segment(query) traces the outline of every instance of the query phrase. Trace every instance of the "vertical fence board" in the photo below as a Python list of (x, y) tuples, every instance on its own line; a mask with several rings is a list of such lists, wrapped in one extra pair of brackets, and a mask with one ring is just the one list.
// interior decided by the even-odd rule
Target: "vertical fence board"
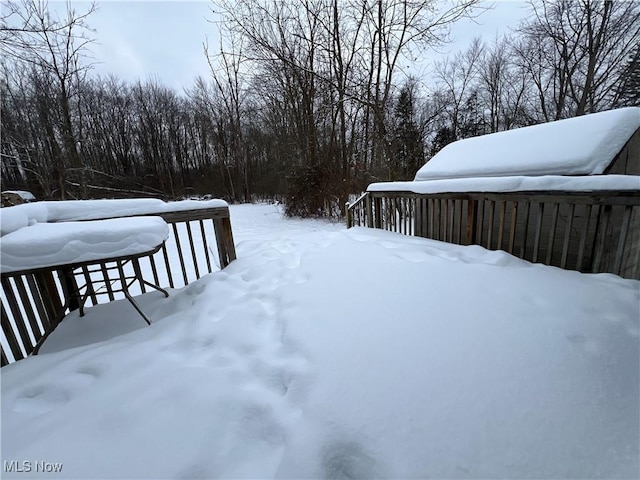
[(2, 277), (1, 282), (7, 301), (9, 309), (15, 321), (19, 340), (26, 357), (33, 351), (33, 344), (24, 322), (18, 320), (22, 318), (17, 300), (15, 296), (14, 290), (8, 278)]
[(598, 273), (602, 259), (604, 248), (606, 241), (606, 237), (608, 233), (609, 225), (611, 214), (611, 205), (606, 205), (601, 207), (598, 216), (598, 222), (596, 232), (596, 237), (594, 245), (594, 259), (592, 265), (592, 273)]
[(199, 223), (205, 256), (207, 268), (208, 273), (212, 273), (212, 269), (211, 264), (209, 251), (206, 234), (203, 219), (198, 220)]
[(34, 345), (38, 342), (39, 338), (44, 334), (38, 324), (33, 306), (23, 282), (23, 276), (14, 277), (14, 281), (20, 300), (20, 302), (26, 316), (32, 335)]
[(0, 303), (1, 324), (2, 330), (4, 334), (10, 349), (11, 353), (15, 360), (19, 360), (25, 357), (26, 353), (23, 351), (12, 326), (5, 308), (4, 303)]
[(46, 309), (44, 305), (44, 300), (40, 291), (38, 287), (33, 274), (28, 274), (26, 278), (29, 289), (34, 299), (34, 303), (44, 332), (48, 331), (50, 322)]
[(491, 250), (492, 246), (493, 232), (494, 222), (494, 218), (495, 202), (491, 200), (488, 203), (489, 214), (488, 219), (486, 248)]
[(624, 250), (631, 220), (632, 210), (631, 206), (627, 206), (624, 211), (621, 228), (618, 244), (616, 250), (614, 264), (613, 269), (613, 273), (620, 274), (622, 265), (622, 259), (624, 254)]
[(500, 210), (498, 230), (497, 247), (498, 251), (502, 249), (505, 221), (506, 211), (506, 201), (500, 201)]
[(536, 220), (536, 227), (534, 241), (533, 253), (532, 262), (536, 263), (538, 260), (539, 251), (541, 239), (544, 210), (544, 203), (538, 203), (538, 210)]
[(166, 246), (166, 242), (163, 242), (161, 249), (162, 251), (165, 267), (167, 274), (170, 288), (174, 288), (174, 282), (169, 260), (168, 256), (168, 252)]
[(530, 216), (531, 206), (531, 202), (526, 202), (525, 212), (525, 216), (523, 224), (524, 225), (523, 232), (523, 239), (520, 251), (520, 258), (525, 259), (526, 257), (526, 249), (528, 241), (528, 236)]
[(188, 280), (184, 256), (182, 252), (182, 248), (176, 222), (172, 222), (171, 224), (174, 235), (174, 238), (176, 243), (179, 260), (182, 274), (183, 280), (185, 287), (189, 283)]
[(559, 203), (554, 203), (553, 206), (551, 220), (551, 225), (548, 242), (547, 249), (546, 264), (551, 264), (552, 257), (556, 230), (558, 215), (559, 207)]
[(196, 279), (200, 279), (200, 275), (198, 265), (195, 248), (193, 240), (193, 236), (189, 220), (185, 222), (189, 241), (191, 255), (195, 272)]
[(582, 271), (582, 266), (584, 259), (584, 255), (589, 227), (593, 206), (589, 205), (585, 207), (585, 219), (584, 224), (580, 238), (579, 248), (578, 251), (576, 265), (576, 270)]
[(515, 241), (517, 224), (518, 210), (518, 204), (517, 200), (512, 202), (511, 219), (511, 224), (510, 229), (509, 236), (508, 253), (513, 254), (515, 247)]
[(560, 266), (562, 268), (566, 268), (567, 258), (569, 250), (572, 226), (575, 213), (575, 209), (576, 205), (572, 204), (570, 208), (570, 213), (566, 224), (563, 242), (562, 252)]

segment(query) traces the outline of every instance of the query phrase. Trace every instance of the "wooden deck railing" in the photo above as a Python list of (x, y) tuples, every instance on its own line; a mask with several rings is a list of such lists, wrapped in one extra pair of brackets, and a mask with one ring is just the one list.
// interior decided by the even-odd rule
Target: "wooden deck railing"
[[(102, 272), (89, 273), (86, 267), (72, 272), (54, 269), (32, 273), (16, 273), (2, 274), (0, 294), (2, 338), (1, 362), (2, 366), (30, 355), (40, 340), (51, 332), (71, 309), (75, 309), (75, 305), (64, 306), (64, 289), (77, 287), (77, 283), (81, 282), (90, 284), (107, 278), (106, 270), (109, 264), (96, 262)], [(170, 236), (157, 253), (132, 262), (126, 266), (127, 273), (145, 271), (150, 273), (155, 284), (163, 287), (178, 288), (186, 285), (217, 268), (225, 268), (236, 256), (228, 207), (148, 214), (162, 217), (170, 226)], [(109, 301), (124, 297), (124, 294), (112, 291), (110, 282), (106, 282), (105, 292), (91, 292), (86, 303), (93, 305), (100, 303), (100, 295), (107, 297), (102, 301)], [(140, 283), (140, 293), (146, 293), (145, 285)]]
[(458, 193), (421, 194), (394, 191), (390, 192), (368, 192), (352, 204), (347, 204), (347, 227), (365, 226), (464, 245), (477, 244), (492, 250), (503, 250), (522, 259), (584, 272), (617, 274), (626, 278), (640, 279), (640, 191), (558, 192)]

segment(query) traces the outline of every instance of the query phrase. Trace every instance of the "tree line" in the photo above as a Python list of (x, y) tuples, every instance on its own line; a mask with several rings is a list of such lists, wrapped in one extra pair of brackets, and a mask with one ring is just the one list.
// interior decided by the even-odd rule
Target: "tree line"
[(3, 189), (27, 189), (43, 199), (85, 198), (150, 195), (171, 198), (209, 194), (236, 202), (268, 198), (283, 198), (288, 213), (296, 215), (338, 215), (345, 201), (374, 181), (410, 180), (420, 166), (447, 143), (463, 138), (640, 103), (640, 6), (637, 2), (589, 0), (533, 1), (529, 16), (508, 35), (488, 41), (477, 39), (465, 50), (436, 62), (431, 74), (420, 79), (407, 74), (407, 68), (443, 42), (451, 25), (462, 17), (481, 13), (478, 0), (465, 0), (452, 3), (410, 0), (218, 0), (212, 9), (221, 41), (203, 49), (212, 75), (197, 79), (185, 92), (177, 92), (156, 80), (128, 83), (117, 78), (92, 75), (89, 49), (91, 41), (90, 20), (94, 5), (79, 13), (68, 7), (66, 16), (55, 18), (41, 0), (11, 1), (0, 22), (2, 49), (2, 105), (1, 172)]

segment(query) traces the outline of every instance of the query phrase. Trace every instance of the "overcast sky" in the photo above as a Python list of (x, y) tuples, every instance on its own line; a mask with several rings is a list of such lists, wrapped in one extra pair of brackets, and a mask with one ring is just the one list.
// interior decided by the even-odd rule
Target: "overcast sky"
[[(216, 26), (206, 20), (212, 18), (209, 1), (154, 1), (150, 0), (124, 1), (103, 0), (98, 2), (98, 9), (88, 20), (95, 32), (96, 42), (91, 48), (96, 61), (95, 72), (101, 74), (113, 74), (132, 83), (138, 79), (158, 78), (161, 82), (178, 90), (191, 86), (196, 76), (208, 76), (208, 68), (201, 46), (208, 36), (211, 43), (217, 43)], [(521, 0), (503, 0), (485, 3), (495, 8), (484, 13), (474, 21), (465, 19), (458, 22), (453, 31), (454, 43), (440, 49), (444, 54), (465, 48), (476, 35), (491, 41), (497, 33), (505, 32), (526, 14), (526, 4)], [(79, 11), (86, 9), (88, 3), (74, 2), (73, 6)], [(55, 8), (64, 8), (63, 1), (50, 4)], [(424, 73), (424, 67), (418, 67), (414, 75)], [(424, 52), (432, 58), (437, 58), (437, 54), (433, 52)]]

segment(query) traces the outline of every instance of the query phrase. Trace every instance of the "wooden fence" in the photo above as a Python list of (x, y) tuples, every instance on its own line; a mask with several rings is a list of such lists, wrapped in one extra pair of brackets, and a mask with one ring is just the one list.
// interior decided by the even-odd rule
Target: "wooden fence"
[(354, 226), (366, 226), (463, 245), (477, 244), (492, 250), (502, 250), (526, 260), (578, 271), (595, 273), (608, 272), (627, 278), (640, 279), (640, 191), (558, 192), (460, 193), (418, 194), (410, 192), (389, 192), (367, 192), (352, 204), (347, 204), (347, 228)]
[[(71, 288), (77, 288), (77, 282), (81, 281), (91, 285), (96, 282), (105, 282), (105, 292), (92, 291), (86, 303), (93, 305), (99, 303), (98, 295), (104, 295), (110, 301), (124, 297), (124, 293), (112, 292), (111, 283), (106, 281), (108, 268), (114, 266), (108, 263), (96, 263), (96, 272), (90, 273), (86, 267), (71, 272), (54, 269), (40, 270), (36, 273), (10, 273), (1, 275), (1, 319), (2, 337), (1, 366), (24, 358), (32, 353), (37, 344), (51, 332), (71, 309), (76, 309), (77, 305), (64, 306), (64, 290), (72, 283)], [(156, 253), (131, 262), (126, 268), (138, 274), (143, 270), (150, 273), (155, 284), (162, 287), (177, 288), (184, 286), (217, 268), (225, 268), (236, 256), (228, 207), (148, 214), (162, 217), (170, 226), (170, 237)], [(145, 285), (140, 283), (140, 293), (146, 293)]]

